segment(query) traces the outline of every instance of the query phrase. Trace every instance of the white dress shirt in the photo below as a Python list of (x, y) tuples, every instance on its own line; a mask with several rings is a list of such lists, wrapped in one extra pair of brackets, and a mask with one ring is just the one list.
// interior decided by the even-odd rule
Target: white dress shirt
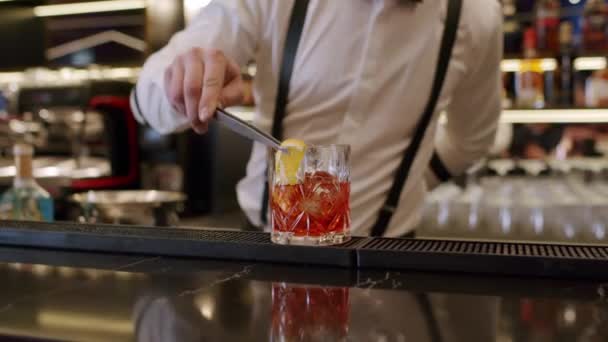
[[(351, 230), (354, 235), (368, 235), (393, 181), (394, 174), (413, 135), (430, 93), (446, 11), (447, 0), (426, 0), (416, 6), (397, 0), (311, 0), (295, 63), (284, 125), (284, 137), (300, 138), (310, 144), (351, 144)], [(386, 236), (399, 236), (413, 229), (419, 220), (419, 212), (431, 176), (425, 176), (434, 147), (449, 171), (457, 175), (487, 152), (494, 139), (501, 102), (499, 65), (502, 55), (502, 16), (498, 0), (464, 0), (462, 14), (452, 57), (434, 117), (414, 162)], [(135, 115), (163, 134), (188, 128), (188, 118), (173, 111), (164, 91), (163, 72), (176, 56), (194, 47), (219, 49), (242, 65), (253, 59), (258, 64), (254, 85), (254, 97), (257, 105), (253, 123), (263, 130), (270, 131), (285, 37), (294, 0), (215, 0), (201, 12), (187, 28), (174, 36), (168, 45), (151, 56), (145, 64), (136, 87), (139, 109), (134, 107)], [(247, 168), (246, 176), (237, 186), (239, 204), (253, 224), (259, 225), (266, 157), (266, 148), (255, 143)], [(441, 111), (447, 111), (448, 123), (437, 130), (437, 120)]]

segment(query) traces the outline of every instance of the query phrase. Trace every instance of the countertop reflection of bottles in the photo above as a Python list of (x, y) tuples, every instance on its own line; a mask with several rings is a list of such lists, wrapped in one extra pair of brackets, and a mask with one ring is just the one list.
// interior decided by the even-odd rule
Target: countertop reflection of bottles
[(24, 144), (16, 144), (13, 149), (15, 161), (16, 175), (13, 182), (13, 186), (3, 194), (0, 200), (0, 219), (38, 221), (53, 221), (54, 211), (53, 201), (48, 192), (38, 185), (33, 175), (33, 168), (32, 164), (33, 156), (33, 146)]

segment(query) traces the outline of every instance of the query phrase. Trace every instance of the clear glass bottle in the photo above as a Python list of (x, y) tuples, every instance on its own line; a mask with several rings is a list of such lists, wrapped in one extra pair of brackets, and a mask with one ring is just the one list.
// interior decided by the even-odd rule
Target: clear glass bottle
[(16, 174), (13, 182), (13, 186), (3, 194), (0, 200), (0, 219), (11, 220), (44, 221), (51, 222), (54, 216), (54, 207), (52, 198), (47, 191), (40, 187), (33, 176), (33, 146), (25, 144), (16, 144), (13, 148), (13, 152), (15, 160)]

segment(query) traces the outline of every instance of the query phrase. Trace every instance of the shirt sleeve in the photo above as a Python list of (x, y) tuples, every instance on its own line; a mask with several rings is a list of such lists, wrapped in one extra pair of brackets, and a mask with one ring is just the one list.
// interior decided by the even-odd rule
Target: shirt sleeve
[(264, 11), (261, 7), (265, 1), (253, 0), (214, 0), (198, 14), (192, 22), (183, 30), (174, 35), (167, 46), (150, 56), (143, 66), (136, 85), (131, 94), (131, 106), (135, 117), (140, 123), (149, 125), (162, 134), (166, 134), (186, 129), (189, 125), (188, 119), (184, 116), (175, 112), (166, 96), (163, 79), (166, 68), (172, 63), (176, 56), (182, 54), (195, 47), (219, 49), (242, 66), (254, 57), (262, 30), (262, 20), (261, 16)]
[(447, 109), (447, 123), (438, 127), (435, 143), (435, 149), (426, 178), (429, 188), (434, 187), (438, 182), (447, 180), (451, 177), (462, 173), (476, 161), (484, 156), (489, 150), (493, 144), (501, 111), (501, 79), (500, 62), (502, 58), (503, 43), (500, 10), (496, 8), (496, 15), (491, 15), (491, 20), (487, 20), (488, 26), (472, 27), (472, 34), (480, 34), (473, 37), (473, 43), (469, 60), (469, 72), (463, 81), (455, 90)]

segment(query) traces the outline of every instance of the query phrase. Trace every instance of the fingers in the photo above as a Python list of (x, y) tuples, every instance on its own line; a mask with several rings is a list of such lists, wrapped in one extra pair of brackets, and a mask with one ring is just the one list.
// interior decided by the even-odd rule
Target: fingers
[(200, 134), (205, 133), (208, 129), (208, 125), (214, 114), (217, 107), (220, 103), (226, 106), (241, 104), (244, 94), (243, 85), (239, 65), (227, 58), (221, 51), (212, 49), (206, 50), (195, 48), (175, 59), (165, 72), (164, 77), (165, 91), (169, 101), (176, 111), (188, 117), (194, 131)]
[(228, 66), (226, 72), (226, 79), (224, 87), (221, 92), (220, 101), (222, 105), (227, 106), (231, 106), (241, 104), (244, 98), (244, 86), (239, 66), (233, 61), (229, 61)]
[(203, 66), (199, 50), (192, 50), (184, 56), (184, 69), (187, 71), (184, 76), (183, 84), (184, 100), (187, 118), (189, 118), (194, 128), (201, 128), (198, 112), (200, 99), (202, 94)]
[(203, 134), (207, 133), (209, 125), (209, 123), (207, 122), (202, 122), (198, 120), (196, 121), (191, 123), (192, 129), (198, 134)]
[(244, 96), (244, 92), (243, 87), (244, 87), (242, 79), (240, 78), (236, 78), (226, 85), (222, 90), (220, 98), (220, 103), (225, 107), (236, 105), (242, 103)]
[(165, 89), (166, 95), (174, 109), (178, 112), (182, 114), (186, 115), (186, 111), (184, 103), (183, 83), (184, 73), (184, 69), (181, 61), (181, 57), (178, 57), (172, 64), (171, 66), (166, 69), (164, 77)]
[(204, 122), (210, 120), (213, 116), (216, 108), (220, 100), (220, 96), (223, 88), (225, 79), (227, 64), (226, 58), (222, 52), (218, 50), (209, 50), (204, 54), (205, 66), (203, 81), (203, 86), (202, 95), (199, 106), (199, 119)]

